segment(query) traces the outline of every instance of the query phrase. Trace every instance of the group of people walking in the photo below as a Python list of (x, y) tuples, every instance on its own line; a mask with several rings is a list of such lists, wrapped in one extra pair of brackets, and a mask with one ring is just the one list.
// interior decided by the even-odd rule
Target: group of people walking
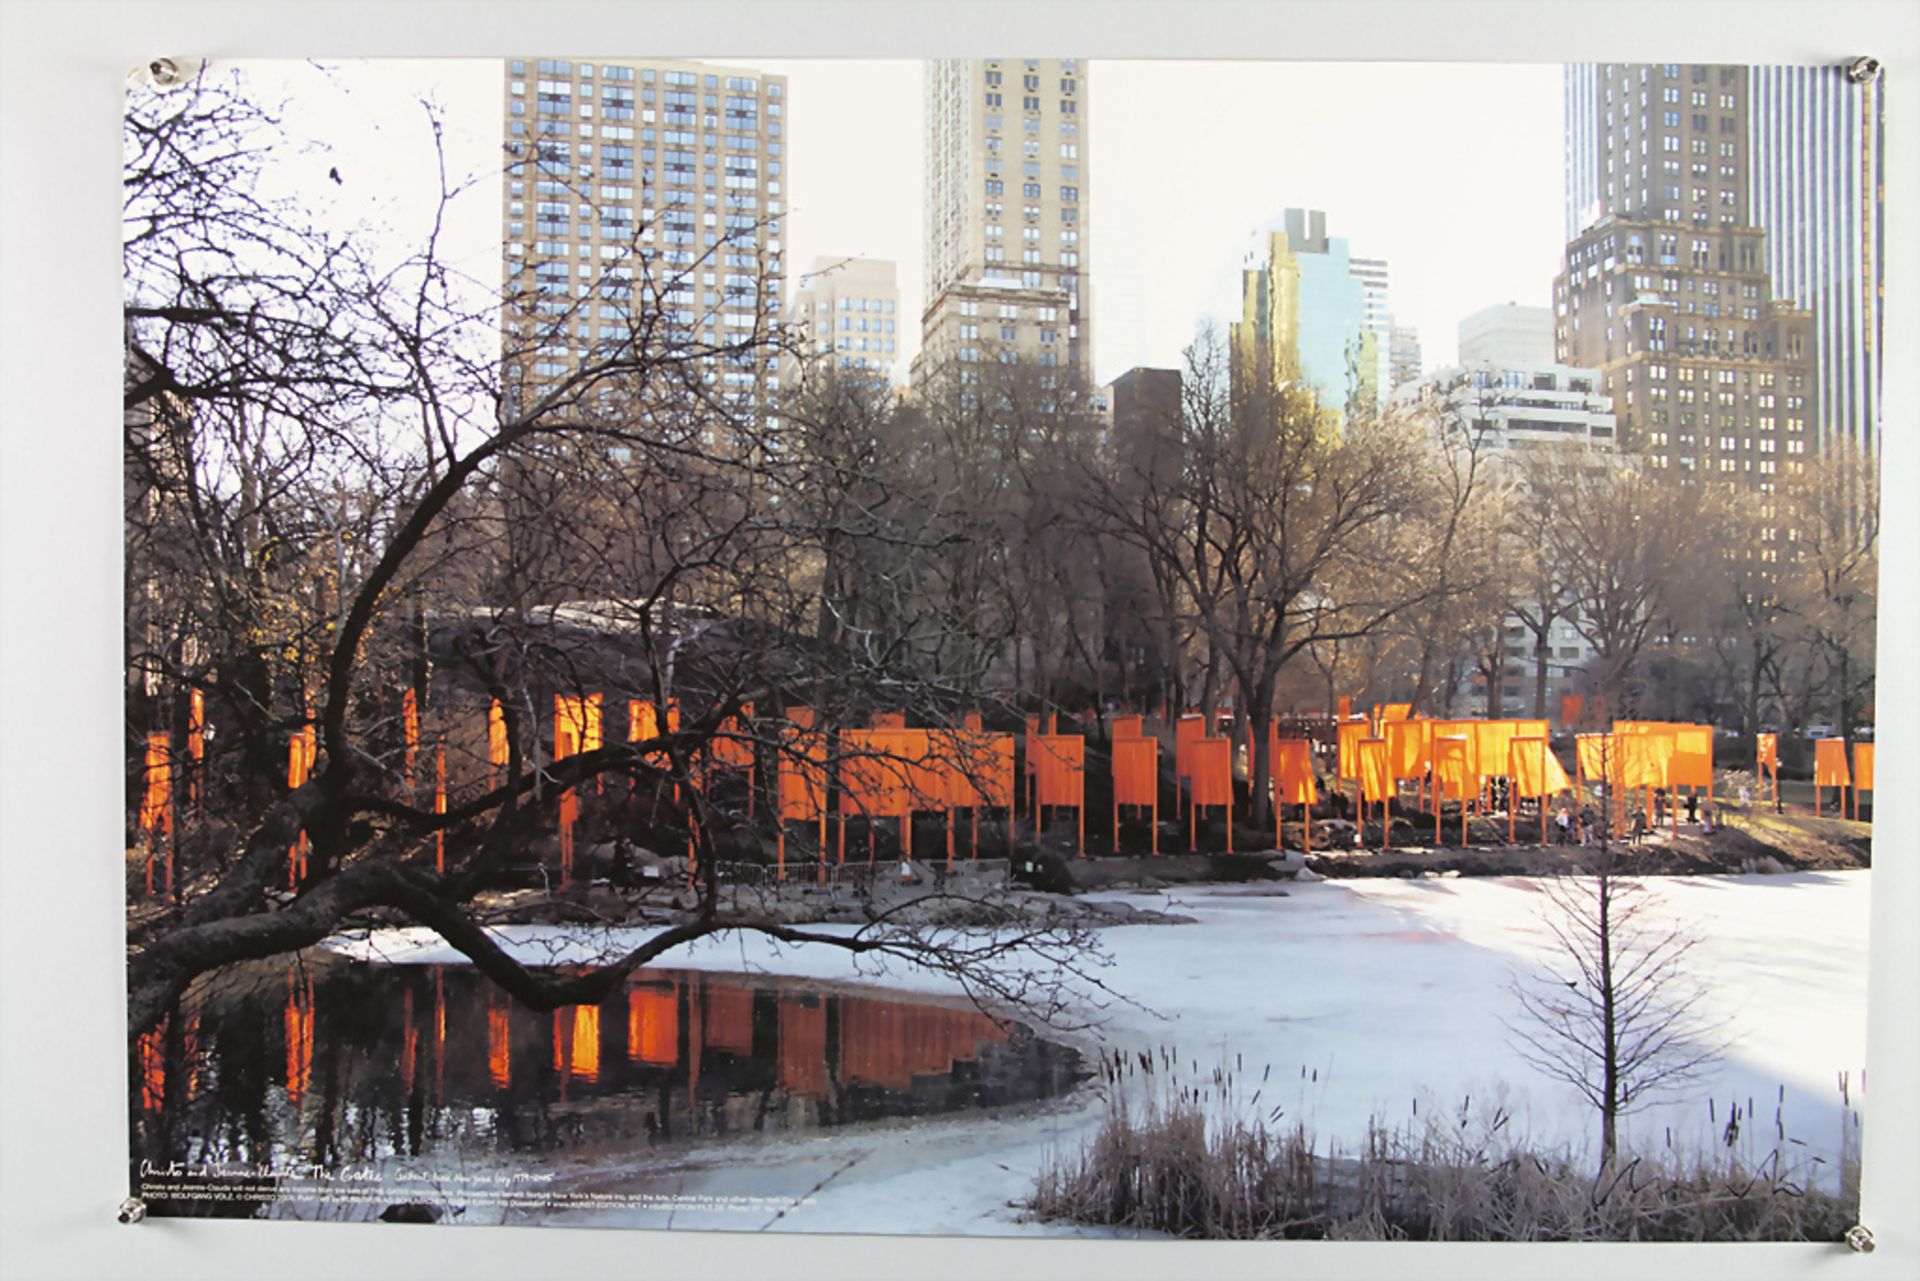
[[(1589, 847), (1597, 843), (1600, 817), (1592, 806), (1582, 806), (1577, 814), (1571, 807), (1563, 804), (1554, 817), (1554, 841), (1556, 845)], [(1644, 807), (1635, 807), (1625, 836), (1628, 844), (1636, 845), (1668, 817), (1670, 801), (1665, 791), (1655, 794), (1655, 816), (1652, 824)], [(1700, 826), (1704, 834), (1711, 834), (1714, 828), (1714, 818), (1711, 806), (1702, 806), (1697, 796), (1689, 795), (1685, 798), (1686, 822)]]

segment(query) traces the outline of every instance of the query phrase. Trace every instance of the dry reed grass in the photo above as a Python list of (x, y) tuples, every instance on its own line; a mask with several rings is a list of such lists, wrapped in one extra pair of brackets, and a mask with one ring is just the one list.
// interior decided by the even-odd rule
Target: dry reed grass
[(1151, 1054), (1113, 1055), (1100, 1064), (1108, 1113), (1098, 1133), (1076, 1153), (1055, 1153), (1037, 1179), (1029, 1209), (1038, 1217), (1194, 1238), (1239, 1239), (1291, 1238), (1455, 1241), (1838, 1241), (1855, 1220), (1858, 1198), (1857, 1116), (1844, 1078), (1848, 1132), (1835, 1193), (1813, 1186), (1825, 1163), (1818, 1157), (1796, 1157), (1777, 1110), (1771, 1148), (1756, 1154), (1751, 1105), (1714, 1111), (1727, 1122), (1715, 1151), (1684, 1153), (1668, 1145), (1659, 1155), (1628, 1153), (1597, 1175), (1582, 1151), (1536, 1152), (1512, 1133), (1511, 1116), (1499, 1105), (1474, 1112), (1469, 1098), (1451, 1115), (1414, 1120), (1394, 1129), (1373, 1121), (1356, 1151), (1321, 1146), (1301, 1121), (1286, 1121), (1284, 1108), (1261, 1102), (1274, 1087), (1270, 1066), (1252, 1081), (1226, 1065), (1206, 1075), (1165, 1047)]

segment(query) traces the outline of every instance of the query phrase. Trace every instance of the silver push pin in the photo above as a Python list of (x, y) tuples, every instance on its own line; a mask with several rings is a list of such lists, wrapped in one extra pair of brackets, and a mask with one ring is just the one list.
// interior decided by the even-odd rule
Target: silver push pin
[(1846, 74), (1849, 81), (1855, 84), (1869, 84), (1878, 79), (1881, 72), (1881, 64), (1876, 58), (1863, 56), (1853, 60), (1846, 68)]
[(147, 64), (146, 70), (153, 83), (158, 87), (167, 88), (177, 85), (181, 80), (181, 73), (178, 65), (173, 59), (162, 57), (153, 60)]
[(1864, 1254), (1873, 1252), (1875, 1248), (1875, 1241), (1871, 1231), (1862, 1225), (1854, 1225), (1845, 1232), (1844, 1242), (1851, 1251)]
[(136, 1224), (142, 1222), (146, 1216), (146, 1205), (140, 1197), (129, 1196), (120, 1204), (117, 1215), (118, 1221), (122, 1224)]

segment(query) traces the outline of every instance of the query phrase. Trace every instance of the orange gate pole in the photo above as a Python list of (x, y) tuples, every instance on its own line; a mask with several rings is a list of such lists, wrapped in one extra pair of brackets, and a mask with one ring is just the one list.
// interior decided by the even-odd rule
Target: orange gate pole
[[(1283, 850), (1284, 846), (1283, 835), (1283, 825), (1284, 807), (1280, 799), (1281, 789), (1277, 778), (1271, 779), (1273, 800), (1273, 809), (1275, 820), (1275, 851)], [(1270, 773), (1274, 772), (1270, 766)]]
[(1539, 802), (1541, 825), (1541, 843), (1544, 848), (1548, 843), (1548, 819), (1546, 803), (1547, 797), (1545, 790), (1545, 761), (1548, 748), (1547, 741), (1543, 739), (1541, 746), (1540, 774), (1543, 789)]
[(1576, 734), (1575, 739), (1576, 780), (1574, 795), (1575, 825), (1579, 838), (1583, 843), (1585, 839), (1583, 814), (1585, 806), (1584, 774), (1583, 761)]

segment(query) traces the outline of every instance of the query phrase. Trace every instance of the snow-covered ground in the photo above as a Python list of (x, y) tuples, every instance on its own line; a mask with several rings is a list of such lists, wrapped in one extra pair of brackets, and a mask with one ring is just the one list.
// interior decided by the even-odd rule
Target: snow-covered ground
[[(1130, 1001), (1107, 1004), (1097, 1030), (1072, 1038), (1089, 1051), (1173, 1049), (1203, 1077), (1238, 1060), (1245, 1098), (1270, 1066), (1258, 1110), (1304, 1121), (1322, 1144), (1357, 1145), (1371, 1116), (1392, 1127), (1472, 1102), (1477, 1115), (1500, 1103), (1515, 1115), (1513, 1128), (1540, 1146), (1588, 1146), (1596, 1122), (1571, 1089), (1538, 1074), (1515, 1056), (1505, 1021), (1516, 1014), (1507, 982), (1550, 956), (1537, 883), (1517, 877), (1331, 882), (1195, 888), (1131, 896), (1133, 903), (1184, 913), (1198, 924), (1112, 927), (1100, 936), (1114, 963), (1100, 977)], [(1661, 910), (1685, 921), (1701, 937), (1688, 969), (1709, 987), (1704, 1015), (1725, 1021), (1726, 1050), (1684, 1097), (1633, 1114), (1625, 1141), (1707, 1147), (1718, 1140), (1732, 1102), (1752, 1111), (1741, 1148), (1761, 1154), (1773, 1145), (1776, 1106), (1795, 1154), (1824, 1158), (1829, 1180), (1844, 1131), (1839, 1074), (1850, 1073), (1857, 1108), (1865, 1053), (1870, 872), (1653, 879)], [(779, 1221), (783, 1230), (965, 1234), (1063, 1231), (1019, 1221), (1016, 1209), (1050, 1148), (1070, 1150), (1097, 1127), (1103, 1108), (1090, 1088), (1070, 1103), (1003, 1117), (944, 1119), (765, 1141), (698, 1155), (665, 1171), (593, 1171), (590, 1183), (612, 1190), (634, 1173), (677, 1193), (751, 1196), (758, 1207), (820, 1187)], [(920, 992), (952, 992), (946, 979), (893, 964), (885, 974), (833, 948), (784, 948), (757, 936), (726, 936), (662, 957), (663, 965), (872, 982)], [(579, 961), (644, 938), (645, 932), (521, 926), (496, 931), (525, 960)], [(404, 930), (329, 943), (339, 952), (399, 963), (455, 962), (462, 959), (428, 930)], [(761, 1228), (772, 1214), (740, 1209), (674, 1212), (673, 1227)], [(564, 1222), (666, 1226), (664, 1212), (564, 1215)]]

